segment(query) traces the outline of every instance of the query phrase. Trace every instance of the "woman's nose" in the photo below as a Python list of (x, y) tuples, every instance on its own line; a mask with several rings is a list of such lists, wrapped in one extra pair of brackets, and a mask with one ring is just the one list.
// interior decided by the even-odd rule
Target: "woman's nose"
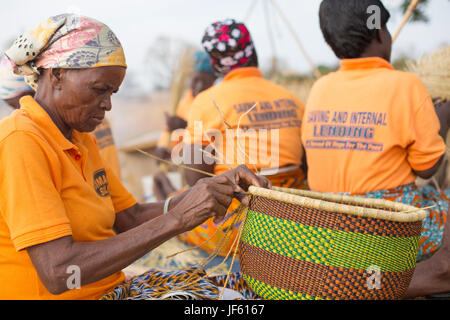
[(112, 107), (111, 99), (110, 95), (109, 97), (107, 97), (103, 100), (102, 101), (101, 105), (102, 109), (107, 110), (105, 111), (110, 111)]

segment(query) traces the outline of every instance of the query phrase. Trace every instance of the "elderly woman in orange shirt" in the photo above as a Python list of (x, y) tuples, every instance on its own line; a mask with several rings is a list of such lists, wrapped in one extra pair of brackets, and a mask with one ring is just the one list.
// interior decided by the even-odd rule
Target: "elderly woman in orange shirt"
[[(209, 278), (200, 270), (196, 269), (165, 273), (154, 270), (126, 281), (122, 269), (165, 241), (204, 222), (211, 217), (222, 218), (234, 196), (247, 201), (244, 191), (250, 184), (269, 186), (269, 181), (256, 176), (243, 166), (225, 174), (200, 181), (188, 191), (165, 203), (138, 204), (110, 169), (104, 167), (95, 139), (89, 133), (97, 127), (111, 108), (111, 95), (118, 91), (126, 72), (124, 52), (118, 39), (106, 25), (91, 18), (66, 14), (50, 18), (35, 29), (20, 36), (5, 54), (14, 64), (15, 72), (24, 75), (27, 82), (36, 92), (35, 97), (27, 96), (20, 100), (21, 108), (0, 123), (0, 299), (89, 299), (162, 298), (190, 276), (197, 281), (196, 287), (182, 292), (184, 296), (206, 299), (218, 298), (221, 278)], [(240, 285), (239, 291), (245, 295), (247, 289)], [(234, 284), (243, 283), (237, 274)]]

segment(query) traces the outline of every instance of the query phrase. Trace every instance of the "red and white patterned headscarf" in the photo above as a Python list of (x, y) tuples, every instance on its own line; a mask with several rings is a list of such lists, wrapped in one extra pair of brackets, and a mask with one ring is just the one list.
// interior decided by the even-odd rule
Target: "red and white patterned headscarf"
[(219, 74), (225, 74), (236, 68), (248, 66), (247, 65), (257, 59), (256, 52), (249, 32), (245, 25), (233, 19), (227, 19), (227, 20), (215, 22), (208, 26), (202, 39), (202, 44), (204, 48), (209, 54), (211, 58), (211, 65)]

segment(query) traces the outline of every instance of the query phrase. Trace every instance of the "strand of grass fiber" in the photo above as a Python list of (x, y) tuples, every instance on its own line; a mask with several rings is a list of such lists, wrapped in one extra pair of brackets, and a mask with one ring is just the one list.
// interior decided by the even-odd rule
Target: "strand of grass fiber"
[[(206, 175), (213, 176), (211, 177), (216, 176), (215, 174), (211, 174), (211, 173), (186, 166), (178, 164), (176, 164), (170, 161), (161, 158), (146, 152), (138, 148), (135, 150), (145, 155), (157, 160), (166, 162), (167, 163), (182, 167), (186, 169), (205, 174)], [(167, 257), (168, 258), (173, 257), (179, 254), (193, 250), (197, 248), (198, 247), (193, 247), (195, 248), (190, 248), (173, 254)], [(221, 229), (218, 228), (213, 234), (210, 238), (200, 245), (201, 246), (205, 244), (213, 238)], [(223, 228), (223, 224), (227, 221), (225, 221), (218, 227), (222, 226)]]
[[(187, 288), (192, 285), (196, 283), (202, 279), (208, 276), (208, 275), (203, 276), (196, 279), (192, 281), (190, 281), (192, 277), (200, 271), (201, 270), (195, 270), (194, 273), (189, 276), (185, 281), (185, 282), (166, 292), (169, 293), (173, 291), (178, 291), (181, 289)], [(228, 257), (230, 253), (234, 248), (234, 241), (233, 244), (230, 250), (227, 255), (227, 257)], [(227, 237), (223, 239), (227, 239), (225, 240), (228, 241), (232, 233), (228, 233)], [(215, 251), (210, 257), (217, 253), (220, 249), (218, 250), (216, 249)], [(229, 277), (229, 272), (230, 274), (231, 270), (230, 268), (227, 274), (227, 277)], [(201, 267), (204, 269), (205, 265), (210, 262), (205, 262), (207, 263)], [(234, 260), (234, 259), (233, 259), (232, 264), (233, 266)], [(238, 236), (235, 240), (239, 238), (239, 234)], [(240, 211), (241, 214), (244, 211)]]
[[(219, 162), (224, 162), (222, 156), (222, 160), (218, 157), (207, 151), (201, 148), (199, 150), (203, 153), (215, 160)], [(223, 165), (224, 165), (231, 168), (232, 169), (236, 168), (234, 166), (229, 164), (223, 163)], [(214, 151), (218, 152), (219, 154), (221, 153), (216, 150)]]
[[(240, 137), (240, 124), (243, 117), (247, 115), (257, 106), (258, 102), (257, 102), (243, 114), (239, 117), (236, 135), (237, 135), (237, 143), (239, 151), (244, 154), (244, 157), (246, 157), (250, 164), (250, 158), (243, 148), (241, 144)], [(253, 164), (253, 168), (258, 175), (259, 173), (259, 171), (257, 167)]]
[(194, 246), (191, 248), (186, 249), (168, 256), (165, 258), (171, 258), (179, 254), (200, 248), (207, 243), (221, 230), (222, 230), (223, 226), (228, 219), (223, 221), (222, 221), (214, 233), (208, 238), (205, 241), (198, 245)]
[(171, 161), (163, 159), (159, 157), (144, 151), (138, 148), (135, 148), (135, 150), (153, 159), (164, 162), (168, 164), (183, 168), (189, 170), (206, 175), (212, 177), (216, 176), (216, 175), (205, 171), (194, 168), (181, 164), (177, 164)]
[[(212, 261), (215, 257), (217, 257), (224, 247), (228, 242), (231, 237), (232, 233), (231, 232), (227, 232), (225, 236), (221, 239), (212, 254), (203, 261), (205, 262), (201, 265), (205, 268), (208, 263)], [(238, 222), (240, 217), (240, 213), (239, 213), (234, 216), (234, 217), (231, 225), (229, 229), (229, 230), (233, 230)]]
[(222, 221), (218, 228), (216, 230), (210, 237), (200, 244), (183, 250), (170, 255), (165, 258), (167, 259), (172, 258), (180, 254), (194, 250), (200, 248), (211, 240), (217, 233), (220, 229), (219, 228), (228, 220), (223, 220), (225, 221)]
[(211, 90), (210, 95), (210, 97), (214, 105), (218, 112), (223, 125), (226, 129), (232, 129), (232, 126), (226, 122), (223, 116), (223, 114), (219, 105), (214, 98), (213, 92)]
[[(186, 288), (206, 277), (207, 275), (194, 280), (195, 281), (190, 281), (194, 275), (195, 275), (201, 270), (195, 270), (183, 283), (168, 291), (166, 292), (169, 293), (172, 291), (177, 291), (181, 289)], [(220, 249), (216, 248), (214, 252), (208, 257), (205, 260), (201, 265), (202, 269), (204, 269), (207, 264), (214, 258), (223, 247), (226, 242), (230, 239), (232, 233), (228, 233), (226, 237), (224, 237), (221, 241), (221, 243), (219, 243)], [(235, 217), (233, 221), (232, 226), (234, 226), (239, 216), (239, 219), (243, 211), (241, 209), (240, 211)], [(232, 247), (228, 253), (227, 258), (232, 250), (233, 250), (234, 246), (232, 246)], [(227, 259), (225, 258), (224, 262)]]
[[(228, 232), (225, 237), (222, 238), (219, 242), (214, 251), (206, 258), (205, 258), (201, 264), (201, 267), (206, 270), (206, 265), (210, 263), (215, 257), (217, 257), (224, 247), (228, 242), (231, 237), (232, 233)], [(235, 227), (240, 218), (242, 211), (239, 212), (239, 213), (235, 215), (231, 224), (230, 229), (231, 231)]]
[[(238, 121), (237, 134), (237, 142), (239, 151), (244, 155), (244, 159), (247, 158), (250, 163), (250, 159), (240, 143), (240, 135), (239, 137), (240, 131), (240, 123), (243, 117), (245, 116), (251, 111), (255, 108), (258, 103), (257, 101), (252, 107), (243, 114), (240, 117)], [(223, 125), (225, 129), (234, 129), (231, 125), (227, 123), (223, 116), (223, 112), (221, 110), (220, 106), (215, 100), (212, 92), (210, 92), (210, 97), (213, 103), (219, 114), (219, 116)], [(258, 173), (259, 172), (255, 165), (252, 166), (256, 173)]]
[(257, 2), (259, 0), (253, 0), (251, 4), (250, 3), (250, 7), (247, 10), (243, 20), (244, 22), (248, 22), (248, 21), (250, 17), (251, 13), (253, 13), (254, 10)]
[[(226, 286), (228, 283), (232, 268), (237, 254), (237, 250), (239, 245), (239, 240), (241, 237), (244, 228), (244, 224), (243, 222), (239, 228), (238, 234), (234, 241), (230, 250), (231, 252), (234, 249), (233, 255), (229, 270), (228, 271), (226, 279), (223, 286), (223, 289), (219, 297), (219, 300), (221, 300), (225, 291)], [(243, 216), (243, 220), (245, 221), (247, 213), (247, 211), (242, 211), (244, 212)]]
[(316, 66), (303, 45), (302, 42), (284, 13), (278, 5), (275, 0), (270, 0), (270, 1), (272, 5), (277, 11), (282, 20), (283, 21), (294, 38), (300, 50), (304, 57), (307, 61), (312, 69), (314, 75), (316, 79), (319, 79), (322, 75), (320, 71), (317, 66)]
[[(214, 252), (201, 263), (201, 268), (204, 269), (207, 264), (212, 260), (223, 247), (225, 245), (224, 241), (227, 240), (228, 242), (230, 233), (229, 234), (228, 232), (227, 237), (222, 238)], [(189, 282), (192, 278), (192, 277), (196, 275), (200, 270), (195, 270), (181, 285), (177, 286), (172, 290), (169, 291), (171, 291), (180, 289), (192, 284), (198, 281), (198, 280), (192, 281), (194, 282)], [(237, 217), (235, 215), (232, 225), (236, 222)], [(219, 229), (215, 231), (217, 232)], [(218, 250), (217, 248), (218, 246), (219, 248)]]
[[(227, 237), (222, 238), (215, 250), (213, 252), (210, 256), (205, 259), (204, 260), (201, 265), (201, 268), (206, 270), (206, 265), (215, 258), (229, 240), (232, 234), (231, 232), (228, 232), (226, 236)], [(191, 282), (189, 282), (193, 276), (199, 272), (199, 270), (194, 271), (185, 281), (185, 283), (180, 286), (174, 289), (185, 288), (197, 282), (201, 279), (205, 277), (205, 276)], [(229, 230), (233, 230), (243, 211), (241, 209), (238, 214), (237, 213), (235, 217)], [(228, 257), (233, 248), (233, 246), (227, 254), (227, 258)], [(224, 262), (227, 259), (225, 258)]]
[(415, 212), (421, 210), (426, 210), (431, 209), (437, 206), (438, 205), (431, 205), (433, 206), (429, 206), (420, 208), (413, 209), (406, 211), (401, 211), (398, 213), (410, 213)]
[[(190, 281), (192, 277), (201, 270), (195, 270), (194, 273), (189, 276), (182, 284), (175, 287), (165, 292), (166, 295), (174, 291), (179, 291), (192, 285), (196, 283), (207, 276), (208, 274), (193, 281)], [(239, 229), (238, 234), (233, 243), (224, 260), (225, 261), (234, 249), (233, 259), (232, 257), (231, 267), (228, 271), (226, 280), (225, 285), (227, 284), (235, 258), (237, 253), (236, 248), (236, 242), (240, 237), (242, 233), (243, 227), (243, 223)], [(233, 230), (237, 221), (240, 220), (241, 215), (245, 210), (244, 216), (244, 220), (246, 215), (246, 206), (240, 205), (238, 209), (238, 213), (236, 214), (231, 226), (230, 230)], [(223, 247), (225, 244), (221, 244), (219, 249), (216, 248), (214, 252), (205, 261), (212, 258), (213, 259)], [(225, 237), (220, 241), (225, 243), (229, 240), (231, 236), (231, 232), (229, 232), (226, 237)], [(208, 262), (204, 262), (203, 267), (204, 268)], [(163, 295), (164, 291), (160, 294)], [(224, 291), (222, 291), (222, 296)]]
[[(239, 220), (240, 222), (242, 214), (245, 210), (247, 208), (242, 205), (240, 205), (239, 209), (239, 213), (236, 214), (239, 216), (238, 222)], [(227, 253), (222, 262), (222, 264), (225, 263), (225, 262), (233, 251), (233, 244), (232, 246), (228, 252)], [(231, 236), (232, 233), (230, 231), (227, 236), (227, 242)], [(230, 230), (233, 230), (236, 226), (237, 225), (232, 225), (230, 228)], [(217, 266), (212, 268), (213, 271), (219, 267)], [(244, 218), (242, 219), (245, 219), (245, 215)], [(213, 273), (212, 271), (211, 273)]]
[[(200, 244), (195, 246), (191, 248), (186, 249), (166, 257), (166, 258), (170, 258), (182, 253), (193, 250), (199, 248), (200, 248), (207, 243), (221, 230), (222, 230), (225, 223), (229, 219), (222, 221), (221, 223), (216, 230), (210, 237)], [(231, 225), (232, 226), (234, 225), (237, 219), (236, 214), (233, 219), (234, 219)]]

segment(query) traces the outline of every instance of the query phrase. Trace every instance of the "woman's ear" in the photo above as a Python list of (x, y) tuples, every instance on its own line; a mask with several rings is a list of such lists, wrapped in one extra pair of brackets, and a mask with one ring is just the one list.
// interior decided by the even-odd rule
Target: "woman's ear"
[(58, 68), (54, 69), (49, 69), (48, 72), (49, 79), (51, 84), (53, 88), (57, 90), (61, 90), (62, 86), (62, 82), (64, 77), (65, 71), (65, 70)]

